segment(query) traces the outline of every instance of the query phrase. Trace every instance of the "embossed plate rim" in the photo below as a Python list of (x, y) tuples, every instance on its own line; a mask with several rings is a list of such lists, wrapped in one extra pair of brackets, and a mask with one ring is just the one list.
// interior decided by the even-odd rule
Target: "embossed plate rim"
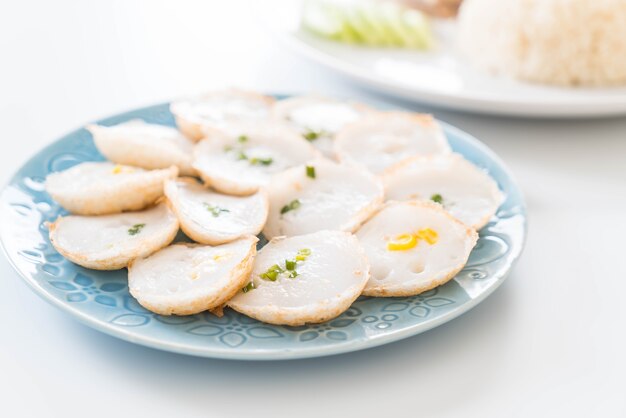
[[(521, 254), (524, 245), (526, 233), (526, 211), (522, 195), (512, 175), (498, 156), (485, 145), (470, 135), (444, 122), (440, 122), (448, 135), (453, 135), (470, 144), (491, 161), (501, 170), (515, 193), (523, 220), (523, 234), (510, 255), (508, 264), (495, 275), (490, 276), (492, 283), (477, 296), (471, 298), (456, 307), (423, 322), (419, 322), (395, 330), (389, 329), (383, 334), (372, 336), (361, 336), (343, 341), (337, 341), (323, 346), (315, 345), (279, 349), (273, 348), (230, 347), (213, 345), (199, 346), (142, 334), (137, 332), (132, 328), (124, 328), (98, 318), (56, 297), (41, 285), (36, 278), (21, 269), (14, 258), (19, 254), (10, 254), (4, 242), (4, 226), (0, 232), (0, 245), (10, 264), (31, 289), (46, 301), (72, 315), (85, 324), (97, 330), (130, 342), (162, 350), (184, 354), (206, 357), (246, 360), (269, 360), (292, 359), (325, 356), (349, 352), (378, 346), (413, 336), (436, 327), (461, 315), (480, 303), (500, 286)], [(11, 178), (2, 193), (12, 184), (23, 178), (20, 174), (26, 166), (51, 150), (59, 140), (78, 133), (80, 128), (49, 144), (30, 158)], [(166, 103), (131, 110), (101, 119), (103, 121), (119, 117), (132, 112), (140, 112), (165, 106)]]

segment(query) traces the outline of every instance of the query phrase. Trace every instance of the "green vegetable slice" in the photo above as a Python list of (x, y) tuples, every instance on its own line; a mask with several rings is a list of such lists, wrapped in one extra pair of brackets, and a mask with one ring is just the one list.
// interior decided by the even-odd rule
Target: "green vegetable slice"
[(136, 224), (132, 226), (132, 227), (128, 229), (128, 234), (132, 236), (136, 235), (141, 232), (141, 230), (145, 227), (145, 223), (140, 223), (142, 224)]
[(294, 199), (296, 200), (293, 200), (289, 203), (282, 207), (280, 213), (283, 214), (287, 213), (288, 212), (299, 208), (301, 205), (300, 201), (298, 199)]
[(246, 293), (254, 289), (256, 289), (255, 283), (251, 281), (245, 286), (241, 289), (244, 292), (242, 293)]
[(395, 46), (420, 49), (427, 49), (433, 46), (433, 38), (428, 20), (424, 14), (417, 10), (407, 8), (394, 2), (375, 0), (355, 0), (351, 1), (321, 0), (305, 0), (301, 22), (303, 28), (320, 36), (340, 42), (353, 43), (376, 46)]
[(219, 217), (222, 213), (226, 212), (230, 212), (230, 210), (220, 207), (216, 205), (212, 205), (206, 202), (203, 202), (203, 205), (207, 211), (209, 211), (213, 216), (214, 217)]
[(430, 199), (431, 200), (436, 203), (443, 204), (443, 198), (441, 194), (433, 194)]

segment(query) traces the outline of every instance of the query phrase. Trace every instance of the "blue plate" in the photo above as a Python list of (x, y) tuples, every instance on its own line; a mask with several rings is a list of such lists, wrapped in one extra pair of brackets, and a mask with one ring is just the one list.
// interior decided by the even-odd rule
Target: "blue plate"
[[(49, 173), (66, 169), (84, 161), (103, 160), (86, 129), (80, 129), (58, 140), (35, 155), (20, 169), (0, 195), (0, 238), (11, 264), (28, 285), (43, 298), (93, 328), (128, 341), (164, 350), (198, 356), (235, 359), (268, 360), (313, 357), (349, 352), (388, 343), (418, 334), (455, 318), (478, 304), (501, 284), (521, 252), (525, 238), (526, 213), (520, 191), (503, 164), (495, 154), (478, 141), (462, 131), (444, 124), (444, 129), (452, 149), (489, 172), (507, 196), (505, 201), (489, 224), (480, 233), (480, 238), (465, 268), (451, 281), (445, 285), (417, 296), (398, 298), (374, 298), (360, 297), (346, 313), (328, 323), (297, 327), (287, 327), (267, 325), (229, 310), (221, 319), (207, 313), (184, 317), (167, 317), (154, 314), (142, 308), (130, 295), (127, 287), (126, 270), (103, 272), (88, 270), (66, 260), (50, 245), (46, 223), (65, 213), (44, 191), (44, 180)], [(154, 123), (175, 126), (167, 103), (128, 112), (99, 121), (100, 125), (111, 125), (137, 118)]]

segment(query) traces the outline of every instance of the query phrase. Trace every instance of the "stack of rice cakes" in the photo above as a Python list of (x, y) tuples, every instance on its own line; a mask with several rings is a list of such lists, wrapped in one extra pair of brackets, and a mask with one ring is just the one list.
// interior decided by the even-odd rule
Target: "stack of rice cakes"
[[(220, 90), (170, 105), (179, 129), (137, 121), (110, 126), (88, 126), (98, 150), (111, 162), (86, 162), (47, 177), (46, 191), (71, 214), (49, 224), (51, 243), (65, 258), (87, 268), (101, 270), (128, 269), (129, 291), (143, 307), (162, 315), (189, 315), (209, 310), (219, 315), (225, 306), (266, 323), (289, 325), (323, 322), (342, 314), (361, 294), (382, 297), (415, 295), (448, 282), (463, 268), (478, 238), (477, 231), (487, 223), (504, 199), (494, 179), (459, 155), (452, 153), (441, 128), (431, 116), (404, 112), (380, 112), (361, 104), (312, 96), (294, 97), (276, 102), (272, 97), (239, 90)], [(180, 228), (194, 243), (172, 243)], [(259, 232), (270, 241), (256, 253)]]

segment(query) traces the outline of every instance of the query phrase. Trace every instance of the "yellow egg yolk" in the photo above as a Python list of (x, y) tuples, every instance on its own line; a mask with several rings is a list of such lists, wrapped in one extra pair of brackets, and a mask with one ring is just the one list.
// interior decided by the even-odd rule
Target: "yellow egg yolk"
[(115, 165), (112, 171), (113, 174), (117, 174), (124, 173), (124, 172), (129, 173), (134, 171), (132, 168), (128, 167), (124, 167), (120, 165)]
[(400, 234), (387, 242), (387, 249), (390, 251), (405, 251), (414, 248), (419, 242), (419, 240), (424, 240), (430, 245), (436, 244), (438, 240), (438, 233), (432, 229), (428, 228), (419, 230), (416, 234)]
[(438, 233), (430, 228), (425, 228), (427, 229), (422, 229), (418, 231), (417, 235), (418, 239), (422, 239), (426, 241), (427, 243), (431, 245), (435, 244), (438, 240)]
[(408, 250), (415, 247), (417, 244), (417, 239), (416, 235), (412, 234), (402, 234), (395, 237), (387, 242), (387, 249), (391, 251), (401, 251)]

